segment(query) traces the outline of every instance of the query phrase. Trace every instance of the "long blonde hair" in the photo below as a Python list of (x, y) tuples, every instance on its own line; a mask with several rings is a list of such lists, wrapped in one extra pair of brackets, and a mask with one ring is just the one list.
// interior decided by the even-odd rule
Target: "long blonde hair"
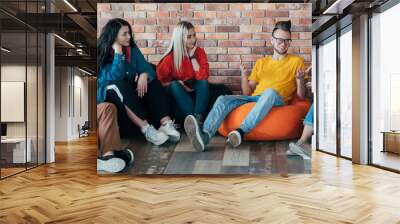
[(192, 23), (185, 21), (181, 21), (174, 27), (172, 37), (169, 46), (167, 50), (163, 55), (161, 60), (165, 57), (172, 51), (173, 53), (173, 58), (175, 70), (178, 71), (181, 69), (182, 62), (184, 56), (188, 56), (188, 53), (186, 49), (185, 43), (187, 35), (190, 29), (193, 29), (194, 27)]

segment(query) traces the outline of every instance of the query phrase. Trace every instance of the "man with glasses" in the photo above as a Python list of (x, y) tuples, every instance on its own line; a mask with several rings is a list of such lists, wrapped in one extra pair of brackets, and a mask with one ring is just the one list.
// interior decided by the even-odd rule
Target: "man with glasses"
[(204, 151), (206, 146), (210, 141), (225, 118), (232, 110), (244, 104), (251, 102), (257, 102), (246, 117), (239, 128), (230, 132), (227, 137), (227, 141), (231, 146), (236, 147), (242, 143), (245, 134), (250, 132), (269, 112), (273, 107), (282, 106), (289, 102), (295, 92), (301, 100), (305, 98), (304, 74), (309, 71), (304, 71), (304, 60), (300, 57), (287, 53), (291, 42), (291, 21), (281, 21), (276, 23), (272, 33), (273, 40), (271, 41), (274, 51), (273, 55), (258, 59), (249, 77), (245, 74), (243, 63), (241, 66), (242, 75), (241, 84), (242, 91), (244, 95), (230, 95), (220, 96), (213, 106), (202, 127), (194, 116), (190, 115), (186, 117), (184, 125), (186, 133), (194, 147), (197, 151)]

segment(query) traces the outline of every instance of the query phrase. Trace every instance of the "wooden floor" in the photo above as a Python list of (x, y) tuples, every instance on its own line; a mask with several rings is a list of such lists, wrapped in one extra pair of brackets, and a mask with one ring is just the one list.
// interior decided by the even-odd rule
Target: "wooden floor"
[(40, 167), (0, 181), (0, 223), (172, 223), (316, 223), (400, 223), (400, 175), (368, 166), (352, 165), (350, 161), (341, 159), (321, 153), (313, 153), (312, 174), (291, 175), (287, 178), (278, 175), (272, 176), (192, 176), (166, 177), (98, 176), (96, 172), (96, 140), (92, 137), (80, 141), (57, 145), (57, 163)]

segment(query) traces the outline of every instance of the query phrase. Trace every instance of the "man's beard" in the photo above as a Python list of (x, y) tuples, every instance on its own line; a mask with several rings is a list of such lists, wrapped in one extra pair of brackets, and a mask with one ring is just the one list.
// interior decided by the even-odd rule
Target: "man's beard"
[(288, 48), (283, 51), (281, 51), (278, 49), (274, 47), (275, 52), (276, 52), (281, 55), (283, 55), (287, 54), (288, 50)]

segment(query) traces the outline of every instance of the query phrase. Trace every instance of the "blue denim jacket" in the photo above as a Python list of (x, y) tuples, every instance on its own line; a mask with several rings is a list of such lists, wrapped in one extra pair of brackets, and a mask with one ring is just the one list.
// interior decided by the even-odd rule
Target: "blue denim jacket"
[(130, 63), (127, 62), (124, 55), (115, 52), (112, 63), (107, 64), (103, 66), (100, 70), (97, 81), (97, 104), (104, 102), (106, 97), (106, 88), (109, 83), (115, 81), (119, 81), (124, 80), (129, 83), (133, 83), (136, 76), (142, 73), (148, 73), (148, 81), (151, 82), (156, 76), (156, 74), (152, 67), (146, 60), (143, 55), (138, 48), (135, 47), (131, 49), (131, 58)]

